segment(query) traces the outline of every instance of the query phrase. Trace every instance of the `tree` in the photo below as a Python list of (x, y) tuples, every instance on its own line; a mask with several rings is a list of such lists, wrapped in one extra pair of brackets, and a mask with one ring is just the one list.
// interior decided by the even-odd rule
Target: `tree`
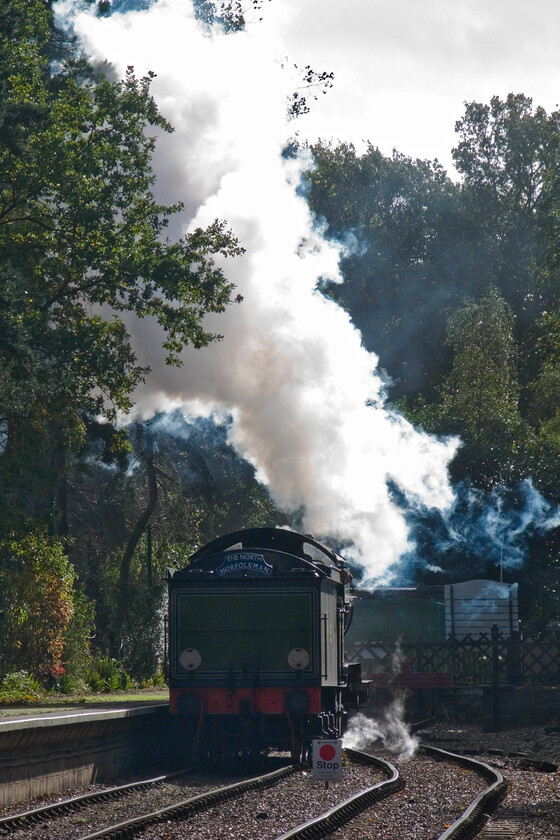
[(524, 445), (527, 440), (527, 431), (519, 412), (519, 386), (517, 378), (517, 347), (514, 335), (514, 319), (510, 309), (496, 289), (491, 288), (480, 301), (471, 301), (455, 312), (448, 324), (448, 341), (453, 353), (452, 368), (443, 383), (440, 407), (440, 428), (459, 435), (464, 440), (464, 447), (456, 459), (455, 474), (459, 469), (463, 473), (460, 478), (468, 476), (478, 485), (488, 488), (496, 484), (510, 484), (523, 477), (524, 461)]
[(447, 319), (466, 296), (479, 299), (491, 285), (497, 288), (514, 312), (516, 337), (520, 338), (543, 311), (559, 307), (560, 271), (559, 226), (560, 176), (560, 112), (547, 113), (541, 108), (533, 108), (530, 97), (510, 94), (504, 101), (494, 96), (489, 104), (466, 103), (464, 117), (455, 124), (459, 137), (453, 156), (463, 183), (453, 184), (436, 161), (414, 161), (396, 152), (389, 159), (372, 145), (360, 156), (350, 144), (313, 146), (316, 167), (309, 174), (309, 199), (312, 209), (328, 223), (328, 233), (347, 247), (341, 265), (344, 283), (327, 287), (326, 291), (350, 312), (368, 347), (378, 353), (393, 382), (393, 396), (413, 398), (420, 389), (431, 402), (450, 359), (445, 342)]
[(315, 71), (309, 64), (302, 70), (295, 64), (294, 68), (301, 76), (301, 83), (294, 92), (289, 102), (288, 114), (292, 119), (310, 113), (311, 109), (308, 102), (311, 96), (316, 102), (320, 93), (324, 95), (333, 87), (334, 81), (334, 72), (330, 71)]
[(71, 531), (79, 528), (80, 538), (71, 546), (70, 555), (87, 595), (96, 605), (96, 644), (105, 653), (122, 660), (134, 676), (145, 676), (147, 664), (156, 661), (160, 635), (153, 629), (161, 624), (163, 589), (161, 583), (167, 567), (182, 568), (198, 546), (223, 533), (246, 527), (287, 523), (274, 507), (264, 487), (256, 481), (253, 467), (238, 457), (227, 441), (227, 429), (202, 418), (188, 424), (180, 412), (156, 417), (147, 423), (136, 422), (128, 427), (131, 450), (128, 460), (103, 466), (99, 453), (100, 441), (89, 437), (87, 466), (69, 476), (72, 487), (69, 508)]
[(29, 535), (21, 539), (7, 539), (0, 542), (0, 589), (2, 593), (0, 613), (0, 637), (1, 641), (0, 668), (1, 673), (18, 670), (27, 670), (39, 678), (58, 678), (64, 671), (63, 653), (64, 645), (64, 636), (74, 612), (74, 571), (59, 540), (46, 538), (42, 535)]
[(464, 117), (455, 124), (461, 140), (452, 153), (457, 170), (463, 176), (466, 193), (472, 203), (472, 212), (480, 217), (484, 224), (481, 228), (481, 240), (486, 242), (485, 252), (496, 284), (517, 315), (519, 328), (523, 330), (546, 304), (543, 294), (552, 291), (547, 279), (550, 265), (550, 249), (558, 250), (553, 238), (557, 225), (560, 178), (558, 163), (560, 148), (560, 110), (549, 114), (541, 107), (533, 108), (532, 99), (522, 94), (509, 94), (504, 101), (495, 95), (488, 105), (475, 102), (466, 103)]
[(194, 11), (197, 19), (208, 27), (219, 25), (227, 32), (236, 32), (245, 29), (247, 13), (249, 9), (254, 13), (259, 12), (263, 7), (265, 0), (247, 0), (246, 4), (239, 0), (193, 0)]
[(534, 444), (532, 450), (532, 463), (533, 473), (540, 490), (549, 498), (560, 503), (560, 484), (558, 478), (558, 460), (560, 456), (560, 311), (545, 312), (537, 319), (527, 334), (525, 346), (527, 359), (525, 369), (528, 374), (524, 391), (524, 404), (525, 412), (535, 431)]
[(447, 357), (444, 344), (446, 316), (467, 292), (477, 292), (482, 279), (474, 267), (477, 262), (476, 248), (461, 205), (459, 188), (453, 184), (437, 162), (413, 160), (395, 152), (389, 159), (372, 145), (360, 156), (350, 144), (340, 144), (335, 147), (320, 144), (312, 148), (316, 167), (308, 173), (310, 205), (317, 215), (328, 222), (328, 235), (342, 242), (345, 249), (341, 264), (343, 284), (327, 286), (326, 292), (348, 310), (363, 335), (366, 346), (379, 354), (381, 363), (393, 380), (395, 397), (413, 394), (437, 381)]
[(130, 409), (132, 390), (149, 373), (137, 364), (120, 312), (154, 318), (162, 329), (169, 364), (179, 364), (179, 353), (187, 342), (198, 348), (220, 338), (202, 326), (205, 312), (222, 312), (230, 301), (232, 288), (215, 262), (215, 255), (231, 256), (242, 250), (221, 221), (172, 242), (164, 238), (169, 217), (183, 208), (180, 202), (167, 206), (156, 202), (151, 190), (155, 179), (150, 165), (156, 133), (173, 130), (159, 112), (149, 90), (153, 74), (137, 80), (131, 67), (123, 81), (93, 80), (77, 61), (50, 75), (47, 57), (50, 33), (48, 8), (39, 0), (9, 0), (2, 6), (0, 51), (5, 61), (0, 77), (3, 96), (0, 127), (14, 123), (14, 140), (0, 145), (0, 327), (0, 426), (5, 440), (0, 469), (14, 514), (8, 526), (21, 519), (21, 510), (36, 517), (65, 504), (61, 480), (67, 469), (67, 453), (75, 451), (84, 435), (84, 417), (102, 414), (109, 419)]

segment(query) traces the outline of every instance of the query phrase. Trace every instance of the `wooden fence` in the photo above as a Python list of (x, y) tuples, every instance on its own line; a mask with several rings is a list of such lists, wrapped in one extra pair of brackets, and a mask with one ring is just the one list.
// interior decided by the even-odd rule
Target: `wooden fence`
[(363, 677), (379, 684), (390, 683), (411, 687), (479, 686), (500, 684), (545, 686), (560, 685), (560, 640), (524, 638), (518, 631), (507, 638), (494, 627), (492, 633), (455, 639), (451, 638), (443, 642), (420, 642), (391, 645), (374, 641), (354, 642), (347, 649), (347, 660), (361, 662)]

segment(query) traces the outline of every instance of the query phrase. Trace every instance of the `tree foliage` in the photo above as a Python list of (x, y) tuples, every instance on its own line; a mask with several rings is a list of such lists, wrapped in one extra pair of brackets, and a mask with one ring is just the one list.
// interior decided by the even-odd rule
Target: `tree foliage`
[(360, 156), (350, 144), (341, 144), (336, 147), (321, 145), (312, 148), (317, 167), (309, 173), (311, 207), (328, 222), (328, 233), (343, 243), (345, 250), (341, 266), (344, 283), (327, 287), (327, 292), (347, 309), (362, 332), (366, 346), (380, 355), (381, 361), (393, 380), (395, 397), (416, 394), (419, 389), (430, 389), (431, 382), (438, 380), (447, 357), (444, 344), (446, 325), (441, 313), (455, 308), (465, 295), (480, 288), (481, 279), (477, 269), (477, 256), (459, 190), (437, 162), (413, 160), (397, 153), (388, 158), (372, 145)]
[[(131, 409), (133, 390), (150, 372), (138, 365), (122, 315), (149, 318), (159, 325), (168, 363), (178, 365), (185, 344), (202, 347), (221, 338), (202, 323), (207, 312), (224, 312), (233, 291), (217, 261), (243, 252), (236, 239), (221, 220), (173, 241), (166, 235), (170, 218), (184, 208), (180, 199), (166, 206), (154, 199), (151, 161), (157, 139), (173, 130), (151, 97), (152, 72), (138, 79), (131, 66), (120, 82), (97, 76), (81, 59), (71, 38), (53, 28), (51, 4), (42, 0), (4, 0), (0, 12), (0, 486), (3, 591), (11, 609), (4, 615), (5, 647), (1, 669), (23, 667), (54, 678), (61, 666), (64, 643), (75, 661), (85, 662), (91, 601), (79, 592), (62, 542), (53, 541), (46, 535), (76, 533), (73, 494), (86, 442), (94, 429), (106, 443), (99, 457), (116, 470), (126, 463), (127, 435), (108, 422)], [(88, 589), (87, 564), (77, 551), (75, 569)], [(112, 556), (120, 544), (118, 537), (105, 556)]]
[[(89, 627), (95, 622), (95, 646), (102, 655), (118, 656), (139, 679), (159, 666), (164, 567), (181, 566), (196, 546), (226, 531), (249, 525), (286, 524), (249, 467), (228, 448), (225, 431), (205, 422), (116, 426), (115, 418), (131, 409), (134, 389), (150, 372), (138, 365), (123, 318), (150, 318), (159, 325), (168, 363), (178, 365), (185, 344), (201, 347), (221, 337), (205, 329), (204, 313), (224, 311), (233, 292), (218, 263), (242, 250), (223, 221), (173, 241), (168, 238), (169, 220), (182, 209), (181, 197), (167, 206), (154, 199), (153, 149), (172, 129), (151, 96), (153, 73), (137, 79), (132, 66), (120, 82), (99, 77), (77, 56), (71, 37), (54, 29), (48, 0), (3, 0), (0, 9), (0, 498), (1, 672), (24, 669), (48, 679), (83, 671), (88, 661)], [(387, 158), (371, 143), (362, 155), (349, 143), (314, 145), (315, 166), (308, 174), (308, 202), (331, 236), (343, 243), (342, 284), (321, 287), (347, 310), (388, 373), (391, 395), (417, 423), (439, 434), (459, 434), (464, 442), (452, 466), (453, 478), (487, 489), (514, 484), (528, 474), (550, 500), (560, 502), (557, 468), (560, 441), (560, 112), (547, 113), (521, 93), (466, 104), (453, 156), (461, 181), (453, 182), (437, 161), (414, 160), (397, 152)], [(558, 536), (533, 539), (531, 562), (548, 587), (538, 605), (541, 624), (554, 614), (557, 591)], [(265, 0), (248, 3), (196, 0), (195, 9), (201, 23), (233, 33), (246, 27), (247, 10), (258, 11)], [(288, 107), (294, 117), (307, 111), (310, 98), (328, 90), (334, 77), (306, 66)], [(106, 0), (96, 3), (100, 14), (112, 11)]]
[[(548, 113), (523, 94), (511, 94), (504, 99), (493, 97), (489, 103), (469, 102), (456, 126), (458, 140), (452, 156), (462, 180), (454, 184), (436, 161), (414, 161), (395, 152), (388, 158), (372, 145), (360, 156), (350, 144), (318, 145), (313, 148), (316, 168), (308, 174), (310, 207), (326, 221), (328, 234), (343, 243), (342, 284), (324, 287), (323, 291), (343, 304), (361, 330), (367, 347), (379, 354), (381, 367), (387, 371), (389, 394), (414, 422), (439, 435), (458, 434), (463, 442), (451, 466), (452, 479), (483, 490), (506, 487), (514, 498), (518, 481), (528, 475), (550, 502), (560, 502), (557, 465), (560, 452), (560, 235), (560, 111)], [(555, 614), (557, 598), (557, 540), (556, 532), (532, 539), (530, 566), (518, 575), (529, 587), (532, 570), (544, 582), (539, 604), (541, 624)], [(464, 570), (472, 560), (468, 553), (453, 566)], [(435, 525), (426, 518), (418, 533), (428, 533)]]
[(556, 258), (550, 259), (557, 250), (554, 240), (557, 229), (559, 186), (558, 160), (560, 152), (560, 110), (549, 114), (541, 107), (533, 108), (532, 99), (522, 94), (509, 94), (504, 101), (495, 95), (488, 104), (472, 102), (466, 104), (464, 117), (455, 124), (460, 140), (453, 152), (455, 166), (464, 179), (465, 196), (472, 202), (472, 211), (479, 219), (480, 233), (494, 281), (518, 315), (520, 327), (524, 328), (537, 315), (541, 304), (558, 303), (558, 292), (551, 281), (552, 275), (557, 279)]
[(0, 542), (0, 590), (2, 594), (0, 608), (1, 672), (24, 670), (32, 672), (36, 677), (56, 679), (64, 673), (63, 651), (64, 647), (64, 635), (74, 614), (74, 570), (65, 553), (63, 544), (55, 539), (48, 539), (42, 534), (30, 534), (22, 539), (7, 539)]
[(458, 458), (463, 470), (468, 469), (469, 476), (476, 484), (487, 487), (497, 484), (510, 485), (521, 478), (527, 465), (523, 458), (523, 446), (526, 436), (519, 410), (519, 388), (517, 376), (517, 348), (514, 336), (514, 317), (510, 309), (496, 289), (491, 287), (483, 298), (469, 303), (456, 311), (448, 322), (448, 342), (452, 349), (452, 367), (443, 382), (439, 421), (440, 430), (460, 435), (465, 445)]
[[(70, 531), (80, 530), (81, 538), (72, 546), (71, 557), (88, 597), (96, 603), (96, 645), (105, 654), (123, 661), (133, 676), (145, 678), (149, 663), (155, 663), (161, 654), (160, 635), (153, 630), (161, 624), (163, 590), (162, 583), (166, 568), (182, 568), (196, 548), (223, 533), (245, 527), (287, 523), (285, 518), (276, 511), (266, 491), (255, 479), (253, 468), (237, 456), (227, 441), (227, 429), (207, 420), (187, 423), (179, 412), (129, 426), (131, 450), (127, 464), (109, 468), (91, 457), (99, 442), (92, 438), (87, 469), (73, 475), (69, 509)], [(148, 521), (136, 535), (135, 550), (129, 553), (130, 537), (148, 512)], [(152, 505), (156, 482), (156, 504)]]
[(299, 72), (301, 79), (301, 83), (292, 95), (289, 104), (288, 113), (291, 118), (295, 118), (310, 113), (311, 109), (309, 102), (310, 97), (316, 102), (320, 94), (325, 95), (334, 86), (334, 72), (330, 71), (316, 71), (309, 64), (302, 70), (295, 64), (294, 69)]
[(247, 12), (250, 10), (254, 13), (260, 12), (266, 0), (247, 0), (246, 4), (238, 0), (193, 0), (194, 9), (197, 19), (207, 26), (219, 25), (227, 32), (236, 32), (241, 31), (245, 28)]
[(101, 414), (109, 419), (130, 409), (132, 389), (149, 373), (137, 365), (128, 333), (118, 313), (129, 312), (140, 318), (150, 317), (160, 325), (169, 364), (180, 364), (179, 353), (188, 342), (198, 348), (220, 338), (203, 327), (206, 312), (222, 312), (229, 303), (232, 289), (214, 259), (239, 254), (242, 250), (221, 221), (171, 242), (165, 235), (170, 216), (182, 210), (182, 204), (162, 205), (154, 199), (151, 160), (157, 135), (173, 130), (157, 108), (149, 90), (154, 74), (138, 79), (130, 67), (123, 81), (96, 80), (76, 61), (52, 73), (48, 60), (51, 30), (48, 10), (40, 0), (11, 0), (3, 6), (0, 50), (4, 58), (0, 80), (3, 96), (0, 118), (10, 141), (0, 144), (0, 388), (0, 426), (5, 442), (0, 467), (13, 513), (5, 523), (10, 528), (23, 512), (34, 516), (62, 503), (61, 481), (67, 469), (68, 454), (76, 451), (84, 435), (84, 417)]

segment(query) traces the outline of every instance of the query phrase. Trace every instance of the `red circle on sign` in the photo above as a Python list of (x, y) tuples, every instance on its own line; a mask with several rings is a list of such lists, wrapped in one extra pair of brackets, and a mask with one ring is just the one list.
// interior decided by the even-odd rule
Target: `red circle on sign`
[(334, 758), (336, 754), (336, 750), (333, 746), (329, 744), (324, 744), (326, 745), (321, 746), (319, 750), (319, 754), (321, 758), (326, 761), (330, 761)]

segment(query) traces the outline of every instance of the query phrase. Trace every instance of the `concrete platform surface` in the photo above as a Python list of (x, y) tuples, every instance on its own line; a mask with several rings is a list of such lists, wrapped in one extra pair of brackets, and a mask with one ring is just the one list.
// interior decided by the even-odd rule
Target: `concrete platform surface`
[(94, 707), (58, 710), (46, 710), (39, 715), (27, 714), (16, 714), (0, 718), (0, 735), (4, 732), (25, 729), (49, 727), (79, 723), (88, 723), (98, 721), (132, 717), (145, 714), (152, 714), (155, 709), (169, 704), (163, 700), (132, 703), (126, 706), (121, 705)]

